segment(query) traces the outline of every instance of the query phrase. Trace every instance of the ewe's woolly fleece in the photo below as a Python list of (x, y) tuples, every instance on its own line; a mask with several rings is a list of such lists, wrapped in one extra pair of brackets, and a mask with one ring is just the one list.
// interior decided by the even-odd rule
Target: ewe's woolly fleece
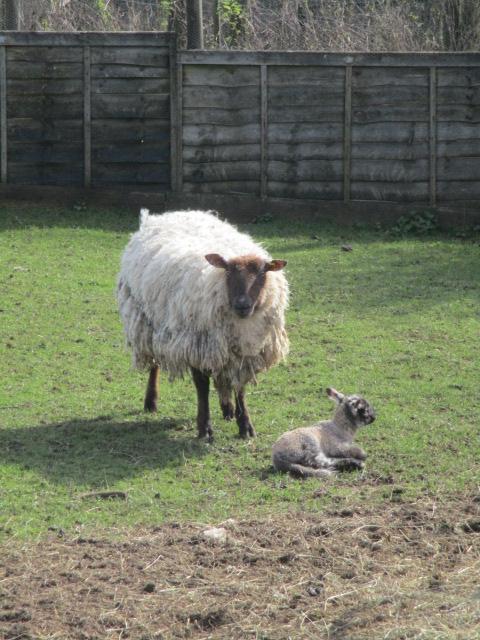
[(225, 271), (209, 264), (204, 256), (210, 253), (218, 253), (228, 260), (243, 255), (254, 254), (266, 260), (271, 260), (269, 254), (251, 238), (209, 212), (195, 211), (179, 211), (150, 216), (147, 209), (141, 211), (140, 228), (130, 239), (122, 258), (118, 284), (118, 302), (128, 344), (133, 350), (133, 366), (139, 369), (149, 368), (156, 363), (173, 379), (184, 374), (191, 367), (211, 373), (216, 383), (238, 388), (255, 378), (255, 374), (279, 362), (288, 353), (288, 340), (284, 325), (284, 314), (288, 300), (288, 284), (282, 271), (267, 272), (265, 301), (250, 318), (242, 319), (236, 317), (229, 307)]

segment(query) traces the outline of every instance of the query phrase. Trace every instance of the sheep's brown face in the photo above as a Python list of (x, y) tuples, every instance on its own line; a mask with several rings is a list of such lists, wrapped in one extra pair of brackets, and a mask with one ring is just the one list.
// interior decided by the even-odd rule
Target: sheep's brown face
[(227, 261), (218, 254), (209, 254), (204, 257), (211, 264), (216, 267), (225, 269), (229, 303), (231, 308), (239, 318), (249, 318), (262, 303), (267, 271), (281, 270), (287, 263), (283, 260), (273, 260), (268, 262), (259, 257), (253, 255), (241, 256)]

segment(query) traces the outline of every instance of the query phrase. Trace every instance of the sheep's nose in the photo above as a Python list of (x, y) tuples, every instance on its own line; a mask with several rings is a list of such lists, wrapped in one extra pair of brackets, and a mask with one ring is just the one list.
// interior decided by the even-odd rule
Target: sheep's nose
[(252, 308), (252, 300), (247, 296), (243, 295), (236, 298), (233, 305), (235, 312), (241, 317), (246, 317), (250, 312)]

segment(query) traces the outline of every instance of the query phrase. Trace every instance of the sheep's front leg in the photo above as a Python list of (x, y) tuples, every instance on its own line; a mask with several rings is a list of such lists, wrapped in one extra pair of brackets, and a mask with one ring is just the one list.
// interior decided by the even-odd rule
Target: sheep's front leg
[(236, 402), (235, 413), (236, 420), (239, 427), (239, 434), (241, 438), (254, 437), (257, 435), (251, 422), (245, 400), (245, 393), (243, 388), (236, 392), (235, 393), (235, 398)]
[(232, 420), (235, 416), (235, 411), (234, 406), (232, 402), (232, 387), (224, 383), (219, 382), (218, 380), (214, 380), (215, 386), (217, 390), (221, 409), (222, 413), (224, 419), (228, 421)]
[(201, 438), (206, 438), (210, 439), (213, 437), (213, 433), (210, 420), (209, 403), (209, 376), (203, 373), (199, 370), (192, 367), (192, 376), (197, 392), (197, 420), (198, 436)]
[(159, 367), (155, 365), (151, 367), (146, 392), (144, 403), (144, 410), (148, 412), (157, 412), (158, 389)]

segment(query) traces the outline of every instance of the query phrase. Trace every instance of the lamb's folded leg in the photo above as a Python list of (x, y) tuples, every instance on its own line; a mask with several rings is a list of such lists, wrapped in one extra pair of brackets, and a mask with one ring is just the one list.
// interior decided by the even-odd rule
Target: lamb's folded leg
[(352, 471), (362, 469), (365, 467), (364, 462), (357, 458), (347, 457), (345, 458), (338, 458), (334, 459), (333, 463), (333, 467), (338, 471)]
[(325, 468), (317, 468), (309, 467), (299, 464), (294, 463), (289, 466), (289, 470), (292, 475), (303, 478), (310, 477), (320, 477), (324, 478), (329, 477), (335, 474), (335, 472), (329, 469)]
[(211, 425), (209, 407), (209, 375), (202, 373), (199, 369), (191, 368), (193, 380), (197, 391), (197, 420), (198, 436), (201, 438), (206, 438), (211, 439), (213, 436), (213, 431)]

